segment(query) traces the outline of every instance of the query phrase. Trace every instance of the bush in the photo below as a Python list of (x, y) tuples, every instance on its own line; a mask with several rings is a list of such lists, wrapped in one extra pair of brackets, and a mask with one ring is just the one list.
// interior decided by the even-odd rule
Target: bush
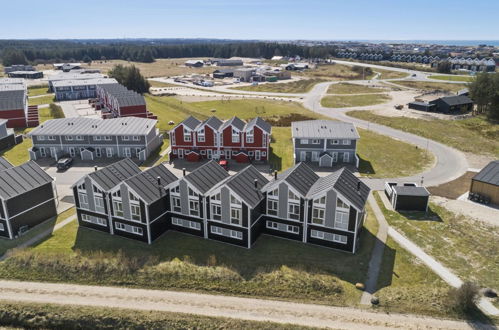
[(470, 282), (464, 282), (461, 287), (457, 288), (453, 288), (449, 290), (449, 295), (450, 303), (453, 309), (460, 313), (467, 314), (474, 310), (476, 307), (476, 303), (478, 299), (479, 290), (478, 286), (474, 283)]

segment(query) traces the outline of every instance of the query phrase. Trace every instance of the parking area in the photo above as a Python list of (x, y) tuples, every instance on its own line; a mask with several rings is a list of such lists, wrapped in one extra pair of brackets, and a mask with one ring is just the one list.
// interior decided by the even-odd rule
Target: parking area
[(66, 118), (84, 117), (97, 119), (101, 119), (101, 110), (95, 110), (88, 102), (88, 100), (84, 99), (86, 100), (64, 101), (56, 103), (61, 106), (62, 109)]

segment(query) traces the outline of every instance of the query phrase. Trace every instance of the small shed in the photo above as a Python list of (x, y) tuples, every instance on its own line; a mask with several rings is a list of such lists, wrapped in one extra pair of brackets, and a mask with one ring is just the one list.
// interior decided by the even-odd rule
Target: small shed
[(490, 203), (494, 204), (499, 205), (499, 160), (491, 162), (472, 178), (471, 183), (470, 192), (478, 194), (485, 197), (490, 198)]
[(333, 161), (333, 159), (329, 154), (325, 153), (319, 158), (319, 166), (322, 167), (332, 167)]
[(192, 152), (187, 153), (185, 157), (188, 161), (194, 162), (198, 162), (201, 158), (199, 153), (194, 151), (190, 151)]
[(248, 163), (250, 161), (249, 157), (246, 153), (242, 152), (238, 152), (234, 157), (235, 161), (239, 163)]
[(391, 183), (387, 182), (385, 185), (385, 193), (394, 209), (398, 211), (402, 210), (407, 211), (427, 211), (428, 207), (430, 194), (426, 188), (418, 185), (414, 183), (405, 183), (400, 185), (396, 183)]

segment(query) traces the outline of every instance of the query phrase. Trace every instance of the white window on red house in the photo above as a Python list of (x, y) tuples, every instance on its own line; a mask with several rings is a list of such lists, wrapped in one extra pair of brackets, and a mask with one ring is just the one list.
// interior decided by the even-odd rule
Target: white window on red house
[(232, 143), (239, 143), (240, 141), (240, 136), (238, 131), (234, 129), (232, 129)]
[(254, 132), (253, 130), (246, 132), (246, 143), (254, 143)]
[(191, 138), (191, 133), (188, 129), (184, 128), (183, 133), (184, 137), (184, 141), (186, 142), (190, 142), (192, 141)]
[(205, 142), (205, 131), (204, 126), (203, 128), (199, 130), (197, 134), (197, 138), (198, 142)]

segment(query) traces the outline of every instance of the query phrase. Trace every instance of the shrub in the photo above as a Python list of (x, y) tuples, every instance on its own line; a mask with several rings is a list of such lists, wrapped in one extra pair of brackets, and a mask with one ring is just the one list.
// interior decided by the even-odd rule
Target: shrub
[(449, 290), (449, 296), (451, 307), (460, 313), (467, 314), (475, 309), (478, 298), (479, 289), (476, 284), (468, 281), (468, 282), (463, 283), (461, 287), (457, 288), (453, 288)]

